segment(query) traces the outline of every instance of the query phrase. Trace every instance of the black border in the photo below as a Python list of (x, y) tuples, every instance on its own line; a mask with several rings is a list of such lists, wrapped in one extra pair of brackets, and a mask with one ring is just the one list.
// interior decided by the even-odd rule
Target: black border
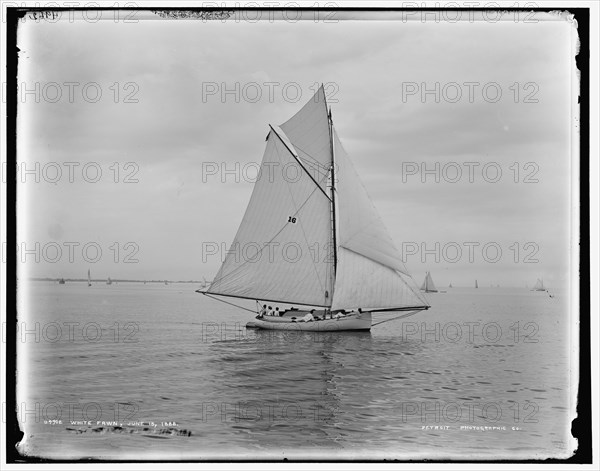
[[(562, 7), (544, 8), (379, 8), (357, 7), (334, 9), (338, 11), (358, 12), (363, 11), (390, 12), (413, 11), (509, 11), (536, 12), (567, 11), (572, 14), (577, 22), (580, 46), (576, 61), (580, 74), (580, 227), (580, 263), (579, 267), (580, 313), (579, 390), (576, 419), (572, 422), (572, 434), (578, 441), (578, 447), (573, 456), (567, 459), (525, 460), (422, 460), (428, 463), (471, 463), (592, 464), (591, 354), (590, 345), (590, 281), (589, 164), (590, 159), (589, 142), (589, 62), (590, 50), (589, 46), (590, 8), (576, 8), (566, 5)], [(7, 257), (7, 283), (6, 298), (7, 302), (6, 377), (6, 460), (7, 464), (24, 463), (166, 463), (174, 460), (151, 461), (147, 460), (102, 460), (96, 459), (58, 460), (20, 455), (15, 446), (24, 435), (18, 427), (16, 405), (16, 345), (17, 305), (16, 301), (17, 279), (17, 253)], [(19, 8), (7, 6), (7, 36), (6, 40), (7, 78), (7, 247), (16, 247), (16, 193), (17, 136), (16, 129), (18, 96), (17, 89), (18, 58), (17, 31), (20, 18), (30, 12), (63, 11), (89, 11), (116, 10), (110, 7), (88, 8)], [(388, 463), (417, 462), (421, 460), (294, 460), (288, 459), (276, 460), (259, 458), (255, 460), (184, 460), (177, 463), (219, 463), (294, 462), (309, 463), (316, 462), (331, 463), (342, 462), (371, 463), (375, 462)], [(210, 8), (178, 8), (157, 6), (138, 8), (117, 8), (126, 11), (149, 11), (153, 10), (170, 11), (233, 11), (252, 10), (270, 12), (279, 10), (300, 11), (315, 11), (311, 7), (288, 8), (248, 8), (232, 7)], [(330, 11), (325, 7), (320, 11)]]

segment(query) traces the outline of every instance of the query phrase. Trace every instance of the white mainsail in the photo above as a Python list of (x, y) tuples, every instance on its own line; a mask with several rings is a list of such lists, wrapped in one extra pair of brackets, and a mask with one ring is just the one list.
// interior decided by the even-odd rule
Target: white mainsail
[(394, 244), (361, 182), (330, 121), (323, 86), (296, 115), (280, 126), (271, 126), (259, 176), (243, 219), (230, 249), (219, 271), (205, 294), (211, 294), (285, 303), (329, 307), (334, 310), (362, 308), (366, 310), (425, 309), (429, 305), (408, 273)]
[(282, 170), (286, 166), (299, 165), (275, 132), (271, 132), (263, 159), (261, 176), (257, 181), (249, 204), (237, 234), (226, 258), (209, 289), (209, 293), (310, 305), (327, 306), (331, 303), (324, 294), (331, 292), (330, 271), (333, 265), (324, 252), (330, 245), (331, 236), (329, 226), (324, 223), (330, 219), (330, 201), (316, 186), (306, 172), (302, 171), (299, 181), (293, 183)]
[[(331, 305), (333, 263), (328, 253), (333, 245), (330, 224), (330, 200), (323, 190), (327, 185), (327, 173), (314, 172), (307, 166), (302, 167), (306, 162), (300, 149), (284, 132), (283, 127), (299, 139), (304, 149), (314, 150), (304, 140), (308, 120), (317, 118), (319, 114), (314, 106), (319, 106), (322, 117), (317, 122), (323, 122), (327, 132), (327, 109), (324, 99), (319, 103), (309, 102), (299, 113), (280, 128), (274, 126), (269, 134), (260, 172), (244, 217), (224, 262), (207, 292), (213, 294), (327, 307)], [(290, 131), (292, 122), (298, 122), (301, 132), (294, 133)], [(304, 119), (302, 113), (308, 113)]]

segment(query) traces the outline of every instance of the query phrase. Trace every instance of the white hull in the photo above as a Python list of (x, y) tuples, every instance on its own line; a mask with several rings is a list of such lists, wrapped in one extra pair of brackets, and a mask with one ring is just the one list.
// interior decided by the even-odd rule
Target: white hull
[(294, 321), (289, 316), (279, 317), (266, 316), (261, 319), (256, 318), (246, 324), (246, 328), (251, 328), (273, 330), (289, 330), (307, 332), (344, 331), (370, 330), (372, 317), (370, 312), (365, 312), (359, 315), (350, 315), (336, 319), (328, 319), (306, 322)]

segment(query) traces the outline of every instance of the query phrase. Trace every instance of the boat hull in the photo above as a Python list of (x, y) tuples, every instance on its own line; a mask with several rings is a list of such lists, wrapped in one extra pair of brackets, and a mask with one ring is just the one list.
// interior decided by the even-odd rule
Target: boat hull
[(359, 315), (350, 315), (336, 319), (325, 319), (307, 322), (303, 322), (292, 320), (288, 317), (282, 317), (264, 318), (260, 319), (256, 318), (246, 324), (246, 328), (262, 329), (269, 330), (280, 330), (308, 332), (350, 331), (367, 331), (371, 329), (372, 321), (372, 317), (370, 312), (366, 312)]

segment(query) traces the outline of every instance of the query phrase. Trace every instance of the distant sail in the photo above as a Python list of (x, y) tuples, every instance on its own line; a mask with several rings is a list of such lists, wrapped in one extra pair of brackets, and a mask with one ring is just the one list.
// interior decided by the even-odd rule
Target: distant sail
[(91, 286), (91, 282), (90, 269), (88, 269), (87, 278), (88, 287)]
[(423, 291), (428, 292), (438, 292), (437, 288), (436, 288), (431, 276), (430, 272), (427, 272), (424, 280), (422, 285), (420, 289)]
[(535, 284), (532, 289), (532, 291), (546, 291), (546, 288), (544, 287), (543, 280), (538, 278)]
[(478, 283), (476, 279), (475, 282), (475, 288), (478, 288)]

